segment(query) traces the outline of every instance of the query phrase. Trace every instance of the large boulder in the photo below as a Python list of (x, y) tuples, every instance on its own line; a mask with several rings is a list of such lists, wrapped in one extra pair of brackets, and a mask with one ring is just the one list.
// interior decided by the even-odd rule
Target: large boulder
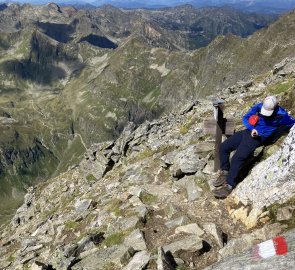
[(294, 176), (295, 170), (295, 126), (294, 126), (278, 151), (267, 159), (258, 164), (252, 171), (248, 177), (240, 184), (236, 188), (227, 201), (232, 215), (246, 224), (248, 228), (256, 226), (259, 218), (263, 213), (262, 209), (276, 203), (282, 204), (286, 202), (295, 195), (295, 180)]

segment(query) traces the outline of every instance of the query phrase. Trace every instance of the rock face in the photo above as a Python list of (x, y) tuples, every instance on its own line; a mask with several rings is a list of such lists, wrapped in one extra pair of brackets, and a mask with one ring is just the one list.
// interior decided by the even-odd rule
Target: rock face
[(237, 269), (258, 270), (279, 269), (286, 270), (294, 268), (294, 258), (295, 254), (294, 247), (294, 236), (295, 230), (291, 230), (291, 231), (284, 235), (284, 237), (288, 247), (288, 252), (284, 255), (275, 255), (275, 253), (271, 252), (271, 248), (262, 248), (264, 252), (268, 253), (270, 257), (264, 259), (255, 257), (255, 246), (251, 249), (245, 252), (225, 259), (216, 265), (211, 267), (206, 268), (206, 270), (226, 270)]
[[(236, 204), (241, 203), (245, 206), (251, 205), (252, 209), (250, 213), (241, 218), (242, 221), (248, 223), (249, 226), (256, 226), (255, 219), (257, 219), (262, 212), (262, 209), (276, 203), (285, 203), (295, 195), (295, 180), (294, 176), (295, 170), (295, 126), (294, 126), (278, 151), (270, 157), (256, 166), (251, 173), (235, 190), (231, 196), (231, 198)], [(239, 211), (234, 209), (233, 216), (235, 211)], [(251, 220), (255, 220), (251, 224)]]

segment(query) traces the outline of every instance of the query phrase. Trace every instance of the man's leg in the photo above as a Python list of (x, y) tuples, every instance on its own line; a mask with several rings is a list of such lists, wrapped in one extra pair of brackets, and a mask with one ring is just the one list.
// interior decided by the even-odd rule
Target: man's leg
[(262, 145), (262, 141), (261, 137), (253, 138), (251, 135), (251, 131), (246, 130), (248, 131), (243, 134), (242, 140), (236, 152), (232, 158), (229, 173), (227, 179), (228, 184), (233, 187), (236, 185), (236, 180), (239, 173), (242, 167), (249, 156), (254, 152), (256, 148)]
[(230, 169), (230, 160), (229, 162), (230, 153), (238, 148), (242, 140), (243, 136), (243, 134), (248, 130), (243, 130), (238, 132), (237, 132), (222, 143), (219, 150), (219, 154), (221, 165), (221, 170), (229, 171)]
[(231, 152), (237, 149), (242, 140), (243, 134), (246, 131), (244, 130), (236, 133), (232, 136), (230, 137), (222, 143), (219, 150), (219, 154), (221, 165), (219, 172), (218, 170), (217, 178), (213, 179), (212, 183), (214, 187), (218, 187), (223, 185), (227, 183), (227, 178), (230, 167), (229, 157)]
[(229, 172), (227, 176), (227, 184), (225, 185), (220, 189), (216, 190), (213, 191), (215, 197), (218, 198), (226, 198), (231, 192), (236, 183), (235, 182), (239, 172), (247, 158), (253, 153), (256, 148), (262, 145), (262, 140), (260, 137), (254, 138), (251, 135), (251, 131), (245, 130), (242, 135), (242, 138), (240, 143), (235, 154), (234, 155), (231, 161), (230, 168)]

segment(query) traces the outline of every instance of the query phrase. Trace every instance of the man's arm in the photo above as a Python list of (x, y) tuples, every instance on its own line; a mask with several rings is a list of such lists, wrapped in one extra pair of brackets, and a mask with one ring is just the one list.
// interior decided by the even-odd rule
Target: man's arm
[(242, 119), (243, 123), (248, 130), (252, 131), (254, 128), (255, 127), (251, 125), (248, 121), (249, 117), (256, 114), (259, 110), (259, 104), (257, 104), (250, 108), (250, 110), (244, 115)]
[(285, 109), (281, 108), (284, 113), (283, 112), (283, 117), (281, 121), (280, 122), (281, 125), (283, 125), (291, 127), (295, 124), (295, 119), (288, 114), (288, 113)]

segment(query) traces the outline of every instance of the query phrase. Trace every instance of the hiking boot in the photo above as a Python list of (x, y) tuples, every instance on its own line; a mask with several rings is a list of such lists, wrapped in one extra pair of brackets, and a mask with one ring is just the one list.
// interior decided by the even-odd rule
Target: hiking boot
[(228, 171), (223, 170), (219, 170), (217, 176), (216, 180), (215, 178), (212, 183), (214, 187), (218, 187), (226, 184), (227, 182)]
[(213, 193), (216, 198), (221, 199), (225, 198), (231, 193), (233, 188), (229, 185), (227, 184), (225, 185), (219, 189), (213, 190)]

